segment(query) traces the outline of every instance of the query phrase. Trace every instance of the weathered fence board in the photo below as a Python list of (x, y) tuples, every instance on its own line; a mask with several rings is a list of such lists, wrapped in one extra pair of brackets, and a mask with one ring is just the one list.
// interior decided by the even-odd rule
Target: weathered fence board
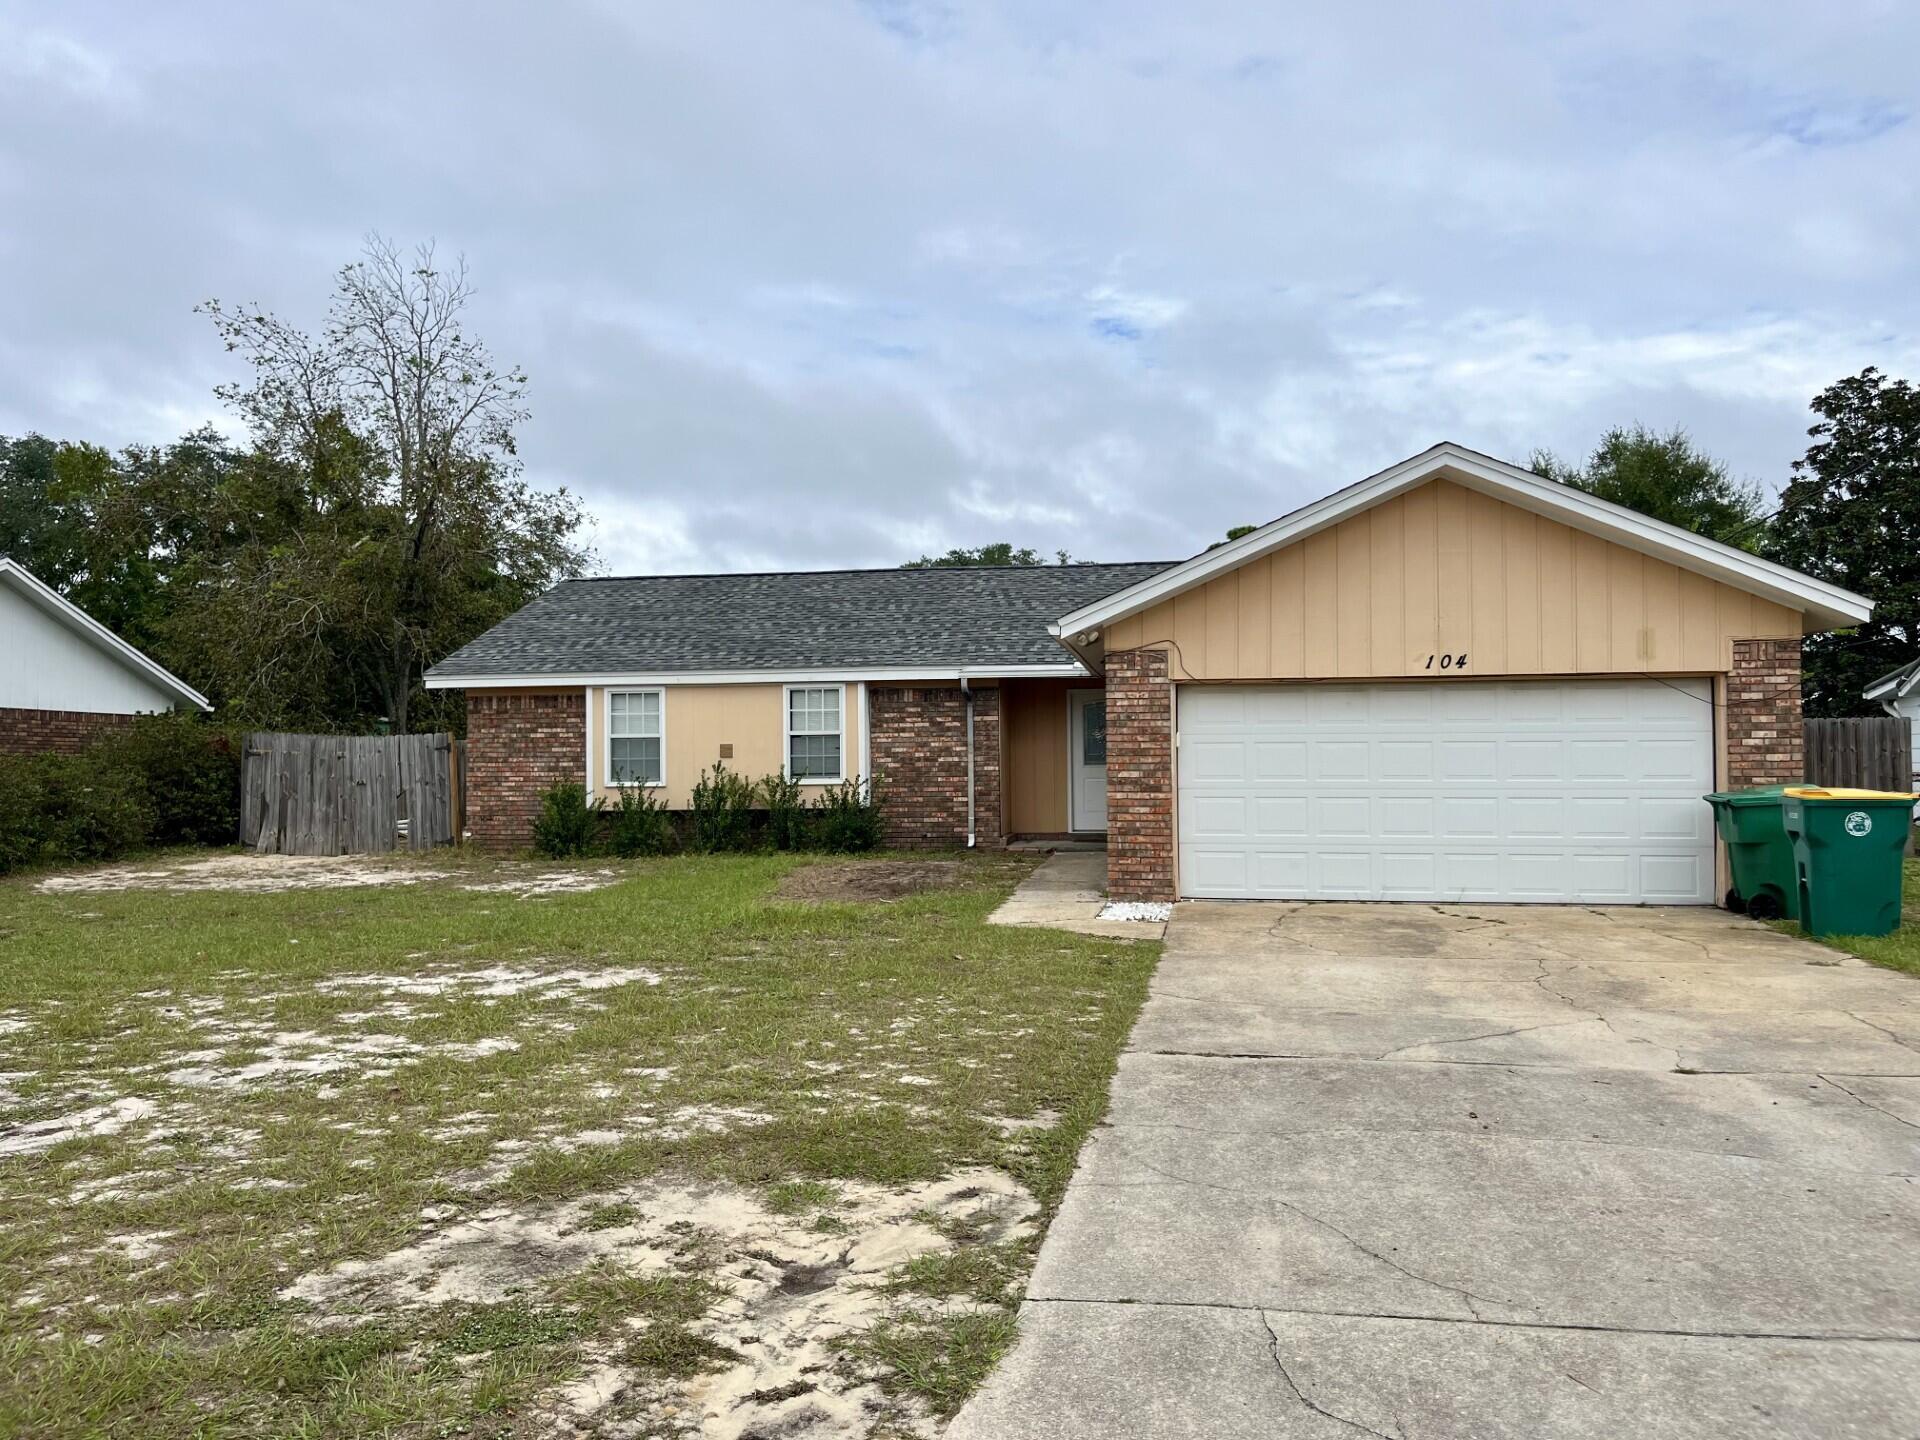
[(1805, 722), (1806, 779), (1818, 785), (1897, 791), (1909, 790), (1913, 786), (1911, 721), (1897, 717), (1880, 717), (1837, 719), (1810, 719)]
[(454, 775), (459, 747), (449, 733), (360, 737), (255, 732), (246, 736), (241, 769), (241, 842), (259, 851), (308, 855), (385, 852), (401, 847), (423, 849), (455, 839)]

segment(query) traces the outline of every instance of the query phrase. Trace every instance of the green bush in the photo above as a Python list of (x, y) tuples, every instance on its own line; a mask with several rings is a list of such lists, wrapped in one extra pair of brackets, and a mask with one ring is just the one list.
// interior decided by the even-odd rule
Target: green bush
[(674, 835), (670, 814), (653, 791), (638, 785), (626, 785), (621, 788), (618, 807), (613, 811), (608, 846), (614, 855), (624, 858), (632, 858), (664, 854), (672, 848)]
[(41, 820), (44, 798), (42, 757), (0, 757), (0, 875), (35, 863), (39, 857), (41, 845)]
[(0, 874), (30, 865), (52, 865), (113, 858), (150, 845), (231, 844), (238, 838), (239, 747), (231, 733), (189, 713), (139, 716), (130, 727), (104, 735), (79, 755), (41, 754), (0, 758)]
[(38, 792), (35, 812), (27, 819), (31, 862), (54, 863), (115, 858), (147, 844), (155, 820), (142, 774), (131, 766), (98, 749), (81, 755), (45, 755), (32, 758)]
[(777, 773), (765, 776), (758, 783), (757, 789), (764, 804), (767, 816), (765, 835), (768, 843), (778, 851), (797, 851), (809, 848), (813, 835), (812, 815), (802, 795), (802, 782)]
[(227, 845), (238, 839), (241, 741), (237, 735), (187, 711), (137, 717), (129, 729), (102, 741), (95, 749), (116, 761), (124, 761), (141, 775), (154, 822), (147, 843), (155, 845)]
[(546, 858), (572, 858), (590, 854), (597, 837), (603, 803), (597, 796), (589, 802), (583, 785), (576, 782), (561, 782), (550, 787), (542, 796), (542, 812), (535, 822), (533, 841), (535, 851)]
[(835, 852), (859, 852), (878, 848), (883, 838), (881, 814), (872, 783), (855, 778), (823, 792), (816, 803), (818, 845), (825, 850)]
[(693, 787), (690, 811), (693, 847), (704, 854), (751, 849), (751, 825), (755, 786), (749, 781), (727, 769), (717, 760)]

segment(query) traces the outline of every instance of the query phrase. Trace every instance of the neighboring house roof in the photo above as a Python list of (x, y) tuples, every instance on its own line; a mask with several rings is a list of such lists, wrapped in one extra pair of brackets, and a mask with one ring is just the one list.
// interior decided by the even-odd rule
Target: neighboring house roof
[(1878, 678), (1869, 684), (1863, 692), (1865, 699), (1887, 702), (1894, 702), (1920, 693), (1920, 658), (1913, 662)]
[(203, 695), (68, 601), (11, 558), (0, 556), (0, 584), (5, 584), (75, 636), (154, 685), (179, 702), (209, 712), (212, 707)]
[(1873, 613), (1871, 600), (1749, 553), (1649, 517), (1451, 442), (1445, 442), (1293, 512), (1248, 534), (1060, 616), (1051, 631), (1077, 652), (1093, 640), (1088, 633), (1329, 527), (1358, 512), (1441, 476), (1517, 506), (1799, 611), (1827, 628), (1864, 622)]
[(688, 678), (755, 672), (809, 679), (807, 672), (876, 672), (1077, 673), (1080, 668), (1048, 633), (1053, 617), (1165, 570), (1171, 562), (864, 570), (608, 578), (563, 582), (428, 671), (430, 689), (543, 680), (579, 683), (628, 683), (654, 677)]

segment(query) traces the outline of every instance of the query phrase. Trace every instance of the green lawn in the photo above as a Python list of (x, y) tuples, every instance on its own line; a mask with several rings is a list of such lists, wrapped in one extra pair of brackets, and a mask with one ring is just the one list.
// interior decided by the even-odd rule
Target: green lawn
[[(1920, 859), (1908, 858), (1904, 866), (1904, 876), (1902, 926), (1892, 934), (1880, 937), (1822, 937), (1823, 942), (1885, 967), (1920, 975)], [(1798, 927), (1790, 927), (1796, 934)]]
[[(0, 884), (0, 1272), (9, 1277), (0, 1337), (0, 1434), (66, 1435), (333, 1436), (541, 1435), (607, 1426), (638, 1436), (695, 1433), (706, 1416), (854, 1415), (869, 1434), (923, 1434), (962, 1400), (1012, 1338), (1012, 1306), (1139, 1007), (1158, 947), (981, 923), (1031, 862), (993, 855), (947, 863), (944, 887), (886, 903), (798, 903), (774, 892), (803, 861), (777, 856), (516, 867), (440, 852), (419, 863), (444, 873), (406, 885), (267, 893), (142, 891), (41, 893), (31, 876)], [(604, 884), (604, 889), (526, 894), (539, 875)]]

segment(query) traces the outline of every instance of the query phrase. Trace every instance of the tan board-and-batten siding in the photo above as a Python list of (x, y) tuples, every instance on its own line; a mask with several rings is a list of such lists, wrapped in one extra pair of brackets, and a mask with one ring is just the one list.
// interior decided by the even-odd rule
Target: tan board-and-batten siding
[(1802, 636), (1800, 613), (1447, 481), (1435, 480), (1108, 627), (1108, 652), (1168, 644), (1176, 678), (1227, 681), (1413, 676), (1440, 673), (1443, 657), (1466, 656), (1465, 673), (1484, 676), (1727, 671), (1734, 638)]

